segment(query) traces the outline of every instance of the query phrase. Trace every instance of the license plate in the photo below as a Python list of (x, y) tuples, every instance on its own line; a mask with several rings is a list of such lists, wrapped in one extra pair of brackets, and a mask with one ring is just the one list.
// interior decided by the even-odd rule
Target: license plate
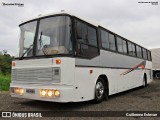
[(33, 89), (26, 89), (26, 93), (33, 94), (35, 94), (35, 90)]

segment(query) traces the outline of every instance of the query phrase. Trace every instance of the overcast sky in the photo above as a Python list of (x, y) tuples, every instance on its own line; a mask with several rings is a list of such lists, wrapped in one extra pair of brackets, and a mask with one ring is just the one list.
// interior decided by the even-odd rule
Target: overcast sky
[[(0, 0), (0, 2), (13, 3), (21, 3), (25, 5), (23, 7), (13, 6), (3, 6), (0, 3), (0, 51), (4, 50), (8, 50), (10, 54), (14, 55), (18, 53), (19, 35), (20, 33), (18, 25), (23, 21), (38, 16), (39, 14), (43, 14), (55, 12), (59, 12), (61, 10), (69, 11), (74, 13), (88, 18), (95, 21), (100, 24), (112, 31), (130, 40), (150, 49), (151, 48), (155, 48), (160, 47), (160, 0)], [(155, 2), (158, 1), (158, 5), (153, 5), (150, 3), (137, 3), (140, 2)]]

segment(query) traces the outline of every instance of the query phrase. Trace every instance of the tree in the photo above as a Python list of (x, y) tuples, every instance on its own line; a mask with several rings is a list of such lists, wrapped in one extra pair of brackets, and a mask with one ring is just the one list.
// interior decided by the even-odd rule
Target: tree
[(7, 54), (7, 50), (3, 50), (3, 54), (6, 55)]
[[(3, 54), (0, 54), (0, 70), (5, 76), (7, 73), (11, 73), (11, 65), (12, 59), (15, 57), (11, 57), (8, 53), (7, 55), (7, 50), (3, 50)], [(1, 51), (1, 53), (2, 53), (2, 52)]]

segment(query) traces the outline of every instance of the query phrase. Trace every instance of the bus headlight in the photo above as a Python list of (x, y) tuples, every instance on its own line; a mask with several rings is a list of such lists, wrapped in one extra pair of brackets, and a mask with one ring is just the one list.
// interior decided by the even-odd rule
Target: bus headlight
[(48, 90), (47, 95), (47, 96), (51, 97), (53, 95), (53, 91), (52, 90)]
[(24, 89), (22, 88), (20, 88), (19, 93), (21, 95), (25, 94), (24, 93)]
[(46, 90), (42, 89), (40, 92), (40, 94), (41, 96), (45, 96), (46, 94)]
[(14, 93), (19, 94), (19, 88), (14, 88)]
[(22, 88), (14, 88), (14, 93), (21, 95), (25, 94), (24, 93), (24, 89)]
[(55, 96), (58, 97), (60, 96), (60, 91), (59, 90), (55, 90)]
[(40, 97), (59, 97), (60, 95), (60, 91), (59, 90), (47, 89), (40, 89)]

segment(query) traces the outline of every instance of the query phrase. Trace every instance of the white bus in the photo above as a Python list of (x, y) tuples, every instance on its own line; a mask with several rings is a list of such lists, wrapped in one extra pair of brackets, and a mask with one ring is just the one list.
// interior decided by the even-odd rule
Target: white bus
[(151, 68), (152, 64), (151, 59), (151, 52), (147, 49), (112, 32), (97, 24), (93, 23), (69, 13), (63, 12), (49, 15), (41, 16), (27, 21), (20, 24), (20, 29), (19, 56), (12, 63), (12, 81), (10, 85), (11, 95), (13, 97), (25, 98), (45, 101), (62, 102), (75, 102), (93, 100), (96, 104), (108, 98), (108, 96), (140, 86), (146, 86), (151, 80)]

